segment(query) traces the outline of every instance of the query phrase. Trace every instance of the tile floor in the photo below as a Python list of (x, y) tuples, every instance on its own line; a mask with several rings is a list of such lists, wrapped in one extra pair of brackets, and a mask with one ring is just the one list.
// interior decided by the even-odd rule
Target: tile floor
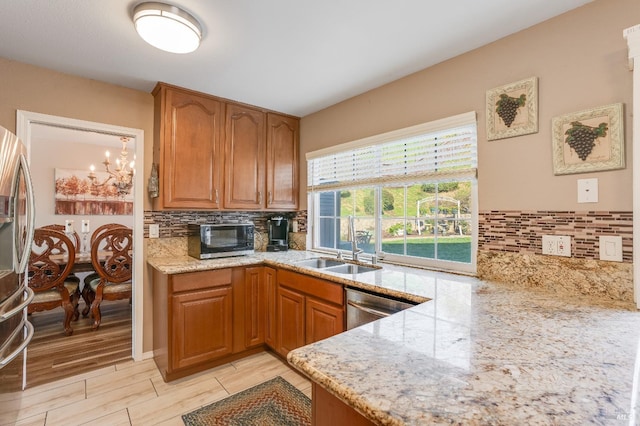
[(285, 362), (267, 351), (210, 370), (168, 383), (164, 382), (161, 375), (152, 359), (138, 362), (128, 362), (31, 388), (17, 394), (0, 396), (0, 425), (79, 425), (83, 424), (100, 425), (183, 425), (181, 415), (272, 378), (280, 375), (311, 398), (311, 382), (290, 368)]

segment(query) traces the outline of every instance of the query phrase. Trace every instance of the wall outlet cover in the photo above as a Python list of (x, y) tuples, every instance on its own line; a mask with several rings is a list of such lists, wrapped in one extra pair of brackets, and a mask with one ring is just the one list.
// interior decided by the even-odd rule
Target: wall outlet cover
[(571, 237), (569, 236), (556, 236), (557, 240), (557, 255), (567, 257), (571, 257)]
[(578, 203), (597, 203), (599, 198), (598, 189), (598, 178), (593, 178), (591, 179), (578, 179), (577, 184), (578, 182)]
[(159, 238), (159, 224), (150, 224), (149, 227), (149, 238)]
[(555, 237), (556, 236), (548, 235), (543, 235), (542, 238), (542, 253), (548, 255), (556, 255), (557, 253), (557, 243)]
[(548, 255), (554, 255), (558, 256), (571, 257), (571, 236), (542, 235), (542, 253)]

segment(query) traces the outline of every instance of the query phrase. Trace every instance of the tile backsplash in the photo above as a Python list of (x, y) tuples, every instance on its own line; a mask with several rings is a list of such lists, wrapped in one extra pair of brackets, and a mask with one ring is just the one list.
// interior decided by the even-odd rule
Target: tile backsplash
[(542, 254), (542, 235), (569, 235), (572, 241), (571, 253), (573, 258), (599, 260), (599, 237), (614, 235), (622, 237), (623, 253), (623, 262), (631, 264), (632, 260), (633, 211), (517, 211), (479, 211), (479, 230), (478, 251), (489, 251), (537, 254)]
[(256, 228), (256, 233), (267, 234), (267, 222), (271, 217), (278, 216), (286, 217), (298, 222), (298, 233), (306, 233), (307, 225), (307, 216), (306, 211), (294, 212), (242, 212), (220, 211), (145, 211), (144, 218), (144, 237), (148, 238), (148, 226), (151, 224), (158, 224), (160, 228), (160, 238), (183, 237), (187, 236), (187, 224), (198, 223), (245, 222), (248, 221), (253, 222)]

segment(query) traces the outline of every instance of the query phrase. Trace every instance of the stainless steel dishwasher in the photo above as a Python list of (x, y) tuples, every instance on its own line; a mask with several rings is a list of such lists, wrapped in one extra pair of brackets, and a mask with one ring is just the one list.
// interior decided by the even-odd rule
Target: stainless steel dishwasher
[(373, 321), (380, 319), (409, 308), (416, 305), (416, 303), (394, 299), (383, 295), (376, 295), (357, 290), (347, 287), (346, 292), (347, 305), (346, 309), (347, 313), (347, 329), (351, 329), (367, 323)]

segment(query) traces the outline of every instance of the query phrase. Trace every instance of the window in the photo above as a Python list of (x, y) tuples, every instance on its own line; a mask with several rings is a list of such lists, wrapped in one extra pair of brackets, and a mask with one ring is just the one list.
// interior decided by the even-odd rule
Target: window
[(475, 273), (475, 253), (477, 245), (477, 182), (476, 178), (477, 158), (477, 145), (475, 113), (468, 113), (446, 119), (388, 133), (307, 154), (310, 228), (313, 249), (332, 251), (352, 249), (352, 240), (348, 234), (348, 217), (354, 217), (356, 231), (354, 237), (358, 247), (366, 253), (377, 253), (388, 261), (434, 267), (440, 269)]

